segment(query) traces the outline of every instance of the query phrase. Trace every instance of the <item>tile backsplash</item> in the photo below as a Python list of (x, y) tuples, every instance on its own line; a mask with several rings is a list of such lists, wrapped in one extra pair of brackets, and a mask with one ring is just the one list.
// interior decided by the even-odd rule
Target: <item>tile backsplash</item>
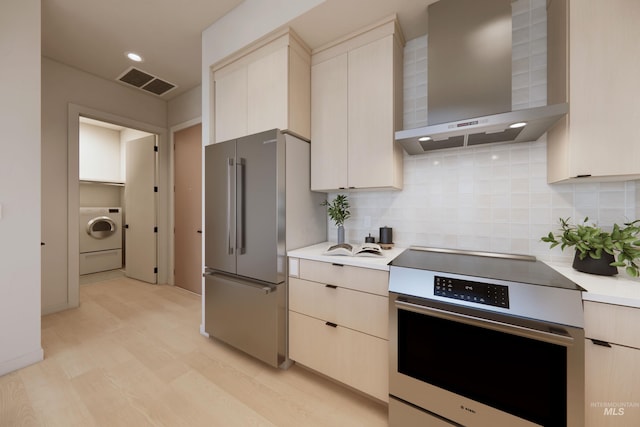
[[(573, 253), (557, 248), (550, 250), (548, 245), (540, 241), (540, 237), (558, 228), (558, 219), (565, 216), (580, 221), (588, 216), (590, 221), (605, 227), (635, 219), (640, 209), (640, 187), (634, 182), (567, 184), (546, 184), (546, 134), (536, 142), (495, 145), (436, 151), (421, 155), (404, 157), (404, 190), (398, 191), (350, 192), (349, 197), (352, 215), (345, 223), (347, 241), (362, 242), (369, 232), (378, 238), (380, 226), (393, 227), (394, 244), (401, 246), (418, 245), (513, 253), (531, 254), (545, 261), (571, 261)], [(513, 62), (512, 101), (514, 109), (546, 105), (546, 23), (545, 0), (519, 0), (513, 3)], [(410, 41), (405, 45), (404, 84), (404, 127), (409, 129), (427, 124), (427, 35)], [(329, 221), (328, 239), (336, 239), (336, 227)], [(336, 193), (327, 195), (332, 200)]]

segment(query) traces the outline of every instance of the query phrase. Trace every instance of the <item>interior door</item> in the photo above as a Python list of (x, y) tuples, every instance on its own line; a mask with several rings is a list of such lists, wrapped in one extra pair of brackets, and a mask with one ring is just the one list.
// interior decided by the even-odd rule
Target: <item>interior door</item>
[(202, 182), (201, 169), (202, 153), (201, 124), (200, 124), (179, 131), (174, 134), (174, 190), (175, 194), (174, 203), (174, 279), (175, 285), (198, 294), (202, 293), (202, 278), (201, 274), (202, 252)]
[(125, 219), (125, 273), (127, 277), (151, 283), (157, 283), (157, 263), (156, 200), (156, 154), (155, 150), (156, 136), (153, 135), (126, 142), (126, 151)]

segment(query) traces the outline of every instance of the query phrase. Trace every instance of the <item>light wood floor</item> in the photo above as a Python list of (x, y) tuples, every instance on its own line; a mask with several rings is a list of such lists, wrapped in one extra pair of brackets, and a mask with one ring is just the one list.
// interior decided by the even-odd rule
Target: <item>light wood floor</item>
[(42, 317), (42, 343), (45, 353), (44, 361), (0, 378), (0, 426), (226, 426), (387, 426), (387, 411), (385, 406), (365, 398), (295, 365), (286, 372), (272, 368), (220, 343), (199, 335), (201, 308), (200, 297), (175, 287), (151, 285), (124, 278), (117, 278), (80, 287), (81, 304), (79, 308)]

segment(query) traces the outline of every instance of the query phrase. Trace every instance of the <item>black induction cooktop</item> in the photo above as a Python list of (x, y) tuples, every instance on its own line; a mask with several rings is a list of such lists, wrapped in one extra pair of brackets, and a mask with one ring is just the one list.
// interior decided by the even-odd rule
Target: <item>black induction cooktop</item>
[(463, 251), (444, 249), (412, 247), (406, 250), (393, 260), (389, 265), (395, 267), (401, 267), (462, 275), (508, 281), (580, 291), (585, 290), (549, 266), (533, 257), (480, 252)]

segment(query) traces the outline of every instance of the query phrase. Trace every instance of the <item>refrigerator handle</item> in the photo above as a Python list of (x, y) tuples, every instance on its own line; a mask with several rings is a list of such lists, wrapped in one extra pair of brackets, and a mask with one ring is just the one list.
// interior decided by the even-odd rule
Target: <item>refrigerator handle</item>
[(240, 158), (236, 164), (237, 196), (237, 203), (238, 207), (237, 216), (236, 244), (236, 248), (239, 254), (243, 254), (246, 252), (245, 245), (245, 184), (244, 180), (245, 174), (245, 159)]
[(227, 213), (226, 217), (227, 221), (227, 231), (228, 253), (231, 256), (234, 252), (234, 247), (231, 240), (231, 224), (232, 192), (233, 172), (234, 158), (227, 158)]

